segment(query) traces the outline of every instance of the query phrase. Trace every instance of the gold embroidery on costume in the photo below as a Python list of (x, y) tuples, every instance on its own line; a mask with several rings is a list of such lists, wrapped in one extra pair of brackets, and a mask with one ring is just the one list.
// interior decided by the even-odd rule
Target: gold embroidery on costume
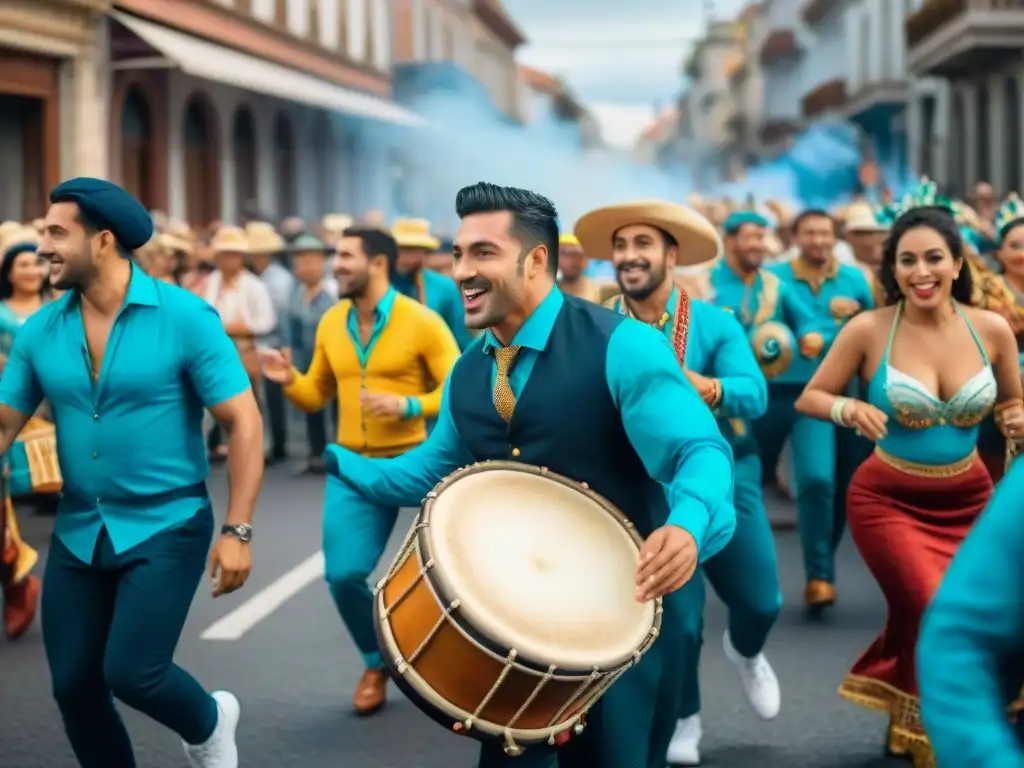
[(874, 453), (882, 462), (896, 470), (908, 475), (918, 477), (946, 479), (960, 475), (969, 470), (978, 459), (976, 451), (957, 461), (941, 465), (933, 465), (923, 464), (902, 459), (876, 447)]
[(752, 321), (752, 325), (758, 326), (767, 322), (775, 316), (781, 289), (781, 279), (776, 275), (766, 270), (758, 270), (758, 276), (761, 282), (761, 289), (757, 297), (757, 310)]

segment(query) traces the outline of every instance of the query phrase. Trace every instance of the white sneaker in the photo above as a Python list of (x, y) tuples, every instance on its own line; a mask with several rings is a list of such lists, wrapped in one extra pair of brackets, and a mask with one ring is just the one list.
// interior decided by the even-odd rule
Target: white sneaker
[(212, 694), (218, 708), (218, 721), (213, 733), (207, 741), (198, 745), (184, 744), (185, 751), (192, 768), (238, 768), (239, 763), (236, 739), (236, 732), (240, 714), (240, 703), (234, 695), (225, 691), (217, 691)]
[(745, 696), (758, 716), (766, 720), (774, 719), (779, 713), (781, 705), (780, 686), (775, 672), (762, 652), (750, 659), (739, 654), (733, 646), (727, 630), (724, 635), (723, 644), (725, 655), (739, 672)]
[(677, 766), (700, 766), (699, 746), (702, 735), (701, 721), (699, 714), (677, 721), (674, 733), (667, 752), (667, 760), (670, 765)]

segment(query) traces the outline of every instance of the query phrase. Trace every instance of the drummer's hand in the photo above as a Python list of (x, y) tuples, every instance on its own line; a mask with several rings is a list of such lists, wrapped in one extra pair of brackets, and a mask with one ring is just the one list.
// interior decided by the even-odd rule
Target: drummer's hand
[(639, 562), (636, 574), (636, 597), (638, 602), (644, 602), (670, 593), (680, 588), (693, 576), (698, 564), (698, 552), (694, 537), (687, 530), (675, 525), (666, 525), (652, 532), (641, 549)]
[(859, 400), (849, 399), (843, 407), (842, 416), (843, 422), (851, 427), (860, 435), (874, 442), (879, 441), (887, 435), (887, 427), (888, 415), (875, 406)]

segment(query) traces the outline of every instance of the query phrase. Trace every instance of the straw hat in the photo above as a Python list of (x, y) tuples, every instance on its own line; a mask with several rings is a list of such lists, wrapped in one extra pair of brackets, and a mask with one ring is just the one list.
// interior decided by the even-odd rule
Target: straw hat
[(559, 246), (580, 247), (580, 243), (578, 239), (574, 234), (566, 232), (561, 234), (559, 238)]
[(869, 204), (861, 202), (849, 204), (845, 210), (844, 224), (847, 232), (880, 233), (889, 231), (890, 227), (878, 220)]
[(238, 253), (245, 254), (250, 253), (250, 246), (245, 230), (237, 227), (229, 226), (224, 226), (219, 228), (211, 240), (210, 246), (214, 253)]
[(0, 256), (4, 256), (14, 248), (21, 246), (20, 251), (32, 251), (37, 250), (41, 240), (40, 236), (36, 230), (30, 226), (20, 226), (16, 229), (12, 228), (0, 235)]
[(24, 225), (18, 221), (5, 221), (0, 224), (0, 241), (2, 241), (13, 234), (22, 230)]
[(695, 265), (715, 259), (721, 248), (721, 241), (713, 225), (702, 215), (690, 208), (677, 204), (660, 201), (639, 201), (598, 209), (583, 216), (575, 225), (575, 234), (584, 250), (591, 258), (611, 260), (612, 254), (612, 243), (615, 232), (628, 225), (645, 224), (659, 228), (673, 236), (679, 245), (678, 266)]
[(178, 253), (176, 252), (190, 253), (192, 249), (192, 245), (186, 240), (174, 234), (168, 232), (164, 232), (156, 236), (156, 245), (161, 248), (168, 251)]
[(392, 235), (400, 248), (415, 248), (436, 251), (440, 245), (440, 241), (430, 233), (430, 221), (424, 219), (397, 219), (392, 226)]
[(335, 235), (341, 235), (344, 231), (352, 226), (354, 222), (353, 217), (343, 213), (331, 213), (324, 216), (321, 222), (321, 229), (324, 234)]
[(272, 225), (265, 222), (250, 222), (245, 229), (245, 234), (248, 240), (249, 248), (248, 252), (257, 255), (275, 254), (285, 249), (285, 242)]

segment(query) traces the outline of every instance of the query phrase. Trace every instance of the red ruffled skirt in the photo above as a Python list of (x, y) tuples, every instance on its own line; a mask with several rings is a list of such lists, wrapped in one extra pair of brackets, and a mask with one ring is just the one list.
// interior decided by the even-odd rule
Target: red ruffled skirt
[(931, 768), (936, 764), (920, 718), (915, 656), (921, 619), (955, 552), (992, 496), (993, 483), (985, 466), (976, 456), (946, 467), (928, 467), (907, 463), (876, 450), (858, 469), (848, 490), (848, 523), (853, 540), (887, 600), (888, 618), (881, 634), (857, 661), (839, 689), (840, 695), (859, 704), (890, 714), (889, 750), (896, 754), (912, 757), (916, 768)]

